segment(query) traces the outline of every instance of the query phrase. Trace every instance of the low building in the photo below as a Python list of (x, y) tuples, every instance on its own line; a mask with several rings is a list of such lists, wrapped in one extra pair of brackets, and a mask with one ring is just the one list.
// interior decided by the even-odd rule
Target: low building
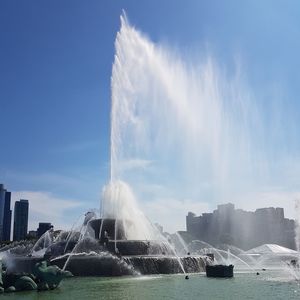
[(40, 221), (39, 226), (37, 230), (37, 238), (39, 238), (47, 231), (52, 228), (53, 228), (53, 225), (51, 223), (41, 222)]

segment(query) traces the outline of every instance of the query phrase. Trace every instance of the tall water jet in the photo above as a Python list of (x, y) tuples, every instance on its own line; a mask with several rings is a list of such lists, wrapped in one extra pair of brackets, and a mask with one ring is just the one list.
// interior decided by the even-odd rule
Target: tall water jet
[[(119, 226), (127, 233), (122, 237), (129, 240), (164, 240), (164, 237), (157, 233), (139, 208), (130, 186), (141, 195), (141, 186), (156, 183), (171, 191), (173, 182), (177, 182), (174, 192), (182, 196), (184, 192), (191, 196), (199, 194), (196, 182), (207, 177), (214, 181), (218, 180), (221, 187), (228, 175), (223, 172), (228, 170), (224, 163), (229, 161), (227, 155), (233, 151), (223, 152), (232, 147), (237, 147), (240, 153), (247, 153), (240, 157), (235, 155), (234, 160), (240, 160), (232, 166), (243, 165), (238, 171), (247, 172), (251, 161), (247, 155), (250, 142), (249, 133), (254, 118), (246, 116), (245, 105), (246, 99), (240, 99), (235, 88), (235, 81), (224, 81), (212, 59), (208, 59), (197, 71), (189, 69), (177, 58), (164, 49), (152, 43), (128, 23), (125, 14), (121, 18), (121, 28), (117, 35), (115, 44), (116, 52), (112, 72), (111, 85), (112, 95), (111, 99), (110, 181), (103, 191), (99, 237), (103, 234), (104, 219), (114, 220), (114, 231), (115, 253), (119, 253), (117, 245)], [(203, 166), (210, 170), (210, 175), (202, 172)], [(234, 141), (237, 133), (241, 136), (240, 142)], [(149, 200), (147, 193), (143, 193), (144, 200)], [(231, 114), (233, 109), (241, 115)], [(241, 116), (244, 126), (239, 126)]]
[[(167, 199), (199, 201), (201, 196), (212, 202), (236, 196), (238, 185), (242, 190), (246, 187), (249, 191), (265, 174), (264, 166), (268, 165), (259, 163), (265, 159), (264, 145), (265, 141), (262, 121), (258, 104), (242, 80), (239, 70), (230, 74), (221, 69), (210, 55), (206, 55), (196, 64), (185, 62), (166, 47), (154, 43), (129, 24), (125, 16), (121, 16), (121, 28), (117, 35), (115, 45), (116, 51), (111, 80), (111, 135), (110, 182), (122, 181), (129, 185), (139, 200), (137, 204), (152, 207), (148, 203), (155, 201), (167, 210), (167, 205), (162, 200)], [(114, 201), (115, 211), (121, 211), (116, 207), (123, 206), (118, 201)], [(104, 211), (107, 201), (101, 206)]]

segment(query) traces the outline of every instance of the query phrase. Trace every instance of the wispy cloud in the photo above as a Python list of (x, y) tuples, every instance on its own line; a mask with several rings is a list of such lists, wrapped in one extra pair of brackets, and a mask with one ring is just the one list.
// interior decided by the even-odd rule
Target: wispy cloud
[(70, 226), (68, 215), (71, 210), (82, 207), (83, 203), (77, 200), (73, 199), (67, 199), (59, 197), (47, 192), (41, 191), (12, 191), (12, 203), (20, 199), (25, 199), (29, 200), (29, 229), (36, 229), (38, 225), (38, 222), (50, 222), (54, 224), (55, 228), (60, 229), (68, 229)]

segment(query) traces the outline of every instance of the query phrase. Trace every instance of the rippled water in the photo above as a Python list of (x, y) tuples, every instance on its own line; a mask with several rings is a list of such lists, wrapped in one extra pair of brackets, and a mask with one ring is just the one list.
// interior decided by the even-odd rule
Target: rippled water
[(255, 272), (235, 273), (235, 277), (231, 279), (220, 279), (208, 278), (203, 274), (191, 274), (189, 280), (185, 280), (183, 275), (154, 276), (134, 277), (104, 278), (74, 278), (64, 281), (58, 290), (46, 292), (26, 292), (3, 295), (3, 299), (29, 299), (70, 299), (74, 300), (81, 299), (167, 299), (268, 299), (300, 299), (300, 282), (297, 282), (290, 274), (285, 271), (261, 271), (258, 277)]

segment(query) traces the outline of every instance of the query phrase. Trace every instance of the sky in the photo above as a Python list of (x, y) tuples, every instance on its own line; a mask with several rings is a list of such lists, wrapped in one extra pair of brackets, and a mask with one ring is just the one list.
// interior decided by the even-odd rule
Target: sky
[(229, 76), (235, 72), (237, 63), (242, 66), (242, 76), (254, 95), (259, 95), (259, 103), (263, 116), (264, 129), (270, 137), (266, 146), (266, 155), (277, 163), (271, 166), (270, 178), (256, 194), (246, 193), (243, 200), (225, 198), (208, 202), (204, 199), (174, 199), (164, 203), (155, 201), (145, 206), (152, 220), (160, 223), (168, 230), (184, 229), (186, 212), (193, 211), (198, 214), (215, 208), (216, 204), (226, 200), (235, 202), (237, 207), (248, 209), (273, 205), (284, 207), (288, 217), (294, 217), (293, 201), (300, 196), (300, 142), (298, 138), (300, 107), (300, 66), (299, 62), (300, 44), (300, 5), (298, 1), (192, 1), (79, 1), (75, 0), (33, 1), (2, 0), (0, 5), (0, 180), (13, 194), (13, 201), (23, 198), (30, 200), (30, 229), (36, 229), (39, 222), (51, 221), (57, 228), (67, 228), (81, 215), (89, 209), (99, 208), (102, 188), (109, 179), (109, 153), (111, 81), (112, 67), (114, 60), (116, 35), (120, 28), (120, 14), (125, 10), (131, 25), (138, 29), (154, 43), (170, 49), (189, 62), (200, 59), (204, 52), (210, 52)]

